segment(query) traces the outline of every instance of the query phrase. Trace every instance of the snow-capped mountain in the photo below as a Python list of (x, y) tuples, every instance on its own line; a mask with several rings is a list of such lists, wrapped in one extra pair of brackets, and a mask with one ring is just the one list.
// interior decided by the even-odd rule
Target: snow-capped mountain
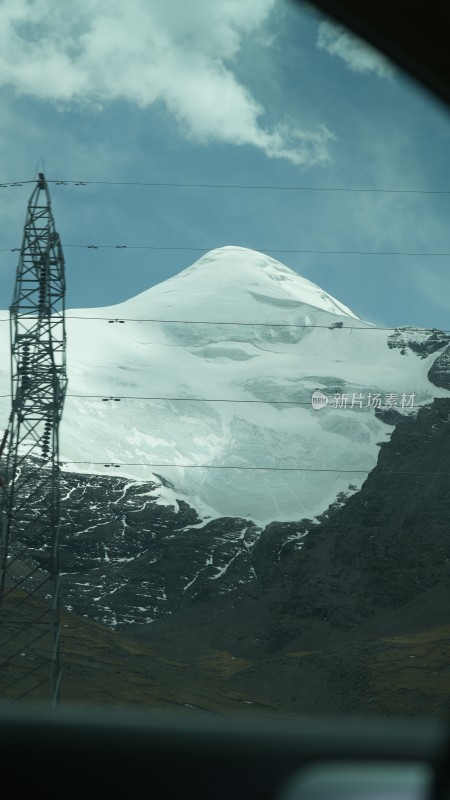
[[(68, 310), (67, 335), (69, 386), (61, 432), (61, 456), (70, 471), (113, 474), (140, 480), (162, 479), (166, 486), (161, 499), (171, 503), (182, 498), (206, 517), (239, 516), (263, 523), (276, 519), (291, 520), (319, 515), (350, 483), (358, 489), (378, 458), (378, 443), (385, 440), (392, 429), (367, 408), (368, 394), (380, 394), (382, 403), (388, 394), (415, 394), (414, 405), (423, 404), (442, 393), (426, 379), (434, 354), (421, 358), (410, 351), (403, 355), (400, 346), (393, 347), (389, 332), (377, 330), (317, 286), (265, 254), (237, 247), (225, 247), (209, 252), (187, 270), (125, 302), (108, 308)], [(317, 411), (311, 407), (311, 394), (319, 388), (330, 399), (327, 407)], [(332, 408), (335, 394), (348, 395), (347, 406), (358, 396), (353, 408)], [(159, 465), (105, 468), (104, 463)], [(2, 378), (8, 373), (7, 348), (3, 350)], [(125, 396), (131, 399), (105, 402), (102, 398)], [(125, 323), (109, 323), (108, 319), (124, 319)], [(92, 399), (72, 395), (101, 395)], [(69, 464), (80, 461), (100, 464)], [(446, 346), (445, 337), (437, 345)]]
[[(175, 609), (210, 585), (219, 594), (254, 577), (254, 562), (246, 557), (258, 544), (262, 528), (273, 521), (282, 522), (283, 543), (300, 538), (328, 508), (358, 490), (376, 464), (381, 444), (388, 441), (399, 414), (413, 414), (415, 408), (450, 394), (445, 381), (429, 379), (450, 339), (444, 332), (403, 328), (392, 332), (377, 329), (323, 290), (267, 255), (235, 246), (215, 249), (174, 277), (116, 306), (67, 311), (67, 346), (69, 384), (60, 437), (64, 475), (62, 540), (66, 555), (67, 595), (73, 606), (108, 623), (149, 620)], [(0, 396), (9, 392), (9, 354), (6, 346), (0, 352)], [(0, 412), (6, 423), (10, 400), (0, 397)], [(311, 399), (316, 391), (323, 407), (313, 407)]]
[[(358, 489), (378, 458), (378, 445), (392, 430), (367, 407), (331, 408), (334, 394), (364, 395), (364, 406), (370, 393), (399, 395), (415, 393), (414, 404), (428, 403), (439, 392), (426, 378), (434, 354), (422, 359), (410, 351), (405, 358), (400, 347), (390, 347), (389, 332), (374, 330), (347, 307), (310, 282), (270, 257), (243, 248), (225, 247), (210, 252), (180, 274), (123, 303), (112, 307), (68, 312), (72, 315), (126, 319), (124, 324), (95, 320), (68, 319), (69, 394), (174, 398), (166, 400), (129, 399), (119, 403), (68, 397), (61, 434), (63, 460), (168, 465), (172, 466), (114, 468), (114, 473), (139, 480), (152, 478), (155, 473), (166, 482), (165, 500), (171, 503), (180, 498), (194, 506), (203, 516), (239, 516), (263, 523), (276, 519), (291, 520), (319, 515), (350, 483)], [(313, 410), (310, 395), (318, 388), (331, 399), (328, 408)], [(106, 472), (102, 466), (79, 465), (80, 472)], [(237, 469), (232, 467), (284, 468), (284, 471)], [(289, 472), (285, 468), (332, 471)]]

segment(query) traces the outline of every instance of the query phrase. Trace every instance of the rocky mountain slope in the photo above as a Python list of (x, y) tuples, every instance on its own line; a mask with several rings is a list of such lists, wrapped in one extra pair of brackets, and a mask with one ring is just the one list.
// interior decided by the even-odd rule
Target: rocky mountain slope
[[(431, 406), (420, 409), (417, 418), (402, 419), (394, 431), (390, 442), (382, 447), (378, 463), (360, 490), (305, 537), (301, 550), (290, 551), (286, 546), (254, 565), (257, 576), (251, 583), (219, 598), (205, 598), (188, 609), (150, 626), (135, 627), (135, 634), (172, 652), (200, 652), (205, 648), (222, 646), (243, 657), (253, 657), (290, 650), (315, 650), (356, 637), (369, 638), (373, 635), (414, 633), (449, 623), (448, 600), (450, 568), (450, 542), (448, 534), (450, 507), (450, 400), (438, 399)], [(258, 544), (276, 538), (280, 528), (275, 524), (267, 529)]]

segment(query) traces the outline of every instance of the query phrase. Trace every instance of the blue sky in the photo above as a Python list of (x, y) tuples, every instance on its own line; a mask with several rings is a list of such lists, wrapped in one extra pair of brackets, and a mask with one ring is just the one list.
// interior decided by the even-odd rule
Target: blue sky
[[(62, 7), (58, 0), (0, 0), (0, 181), (33, 180), (41, 156), (48, 180), (123, 181), (401, 189), (450, 190), (448, 149), (450, 128), (448, 112), (372, 51), (314, 12), (282, 0), (170, 0), (82, 1)], [(381, 325), (411, 324), (449, 329), (450, 257), (342, 255), (274, 252), (278, 250), (318, 250), (450, 252), (450, 194), (347, 193), (322, 191), (178, 188), (101, 185), (51, 187), (54, 213), (66, 256), (69, 307), (102, 306), (127, 299), (189, 266), (207, 249), (225, 245), (240, 245), (264, 251), (324, 288), (363, 317)], [(1, 248), (19, 246), (30, 186), (0, 189)], [(0, 252), (0, 307), (9, 306), (17, 255)], [(74, 249), (73, 244), (149, 245), (199, 249), (159, 250)]]

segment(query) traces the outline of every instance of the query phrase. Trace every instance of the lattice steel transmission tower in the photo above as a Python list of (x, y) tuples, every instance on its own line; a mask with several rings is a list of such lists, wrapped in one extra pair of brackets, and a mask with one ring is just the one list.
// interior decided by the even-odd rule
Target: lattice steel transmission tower
[(12, 405), (7, 440), (7, 454), (2, 481), (0, 557), (0, 702), (13, 702), (25, 697), (41, 701), (49, 692), (53, 704), (57, 704), (60, 681), (59, 644), (60, 634), (59, 607), (59, 585), (60, 575), (59, 552), (60, 502), (59, 491), (59, 428), (66, 390), (65, 271), (63, 254), (59, 236), (55, 229), (48, 186), (41, 172), (29, 201), (10, 315)]

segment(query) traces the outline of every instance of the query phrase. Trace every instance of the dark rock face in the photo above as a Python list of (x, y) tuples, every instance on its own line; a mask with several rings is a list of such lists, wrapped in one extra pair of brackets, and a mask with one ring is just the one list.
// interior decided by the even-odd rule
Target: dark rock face
[[(266, 548), (263, 561), (266, 566), (252, 582), (207, 605), (201, 603), (136, 633), (166, 646), (176, 643), (182, 647), (186, 630), (198, 646), (228, 649), (246, 657), (276, 652), (307, 636), (319, 625), (326, 636), (342, 634), (380, 614), (389, 615), (434, 587), (448, 583), (450, 548), (450, 399), (436, 399), (433, 404), (419, 410), (417, 417), (404, 418), (393, 432), (391, 440), (381, 448), (378, 465), (370, 474), (359, 492), (351, 497), (326, 520), (312, 529), (302, 541), (302, 547), (292, 552), (283, 546), (276, 561)], [(279, 536), (279, 526), (275, 522), (270, 528), (271, 537)]]
[(65, 474), (62, 496), (70, 497), (70, 505), (63, 500), (61, 537), (62, 591), (65, 605), (111, 626), (156, 619), (184, 607), (197, 597), (213, 597), (251, 579), (254, 575), (246, 555), (257, 539), (260, 529), (249, 521), (237, 519), (221, 519), (204, 523), (189, 505), (179, 500), (178, 509), (156, 503), (156, 486), (122, 479)]
[(450, 390), (450, 346), (448, 346), (440, 354), (433, 363), (428, 373), (428, 379), (437, 386), (445, 389)]
[(403, 414), (394, 407), (388, 408), (381, 407), (379, 408), (375, 408), (374, 412), (376, 417), (387, 424), (396, 426), (403, 418)]
[[(64, 606), (112, 627), (133, 622), (148, 622), (184, 607), (197, 598), (215, 597), (253, 579), (255, 574), (249, 554), (259, 537), (260, 528), (248, 520), (226, 518), (208, 521), (201, 520), (194, 509), (182, 501), (178, 502), (178, 509), (158, 504), (158, 485), (114, 477), (86, 475), (61, 472), (61, 520), (60, 535), (61, 597)], [(15, 563), (10, 576), (15, 579), (30, 572), (47, 557), (48, 546), (42, 539), (42, 529), (31, 526), (13, 545), (10, 554), (14, 556), (27, 546), (26, 561), (21, 557)], [(36, 493), (30, 480), (28, 512), (31, 517), (49, 505), (49, 495), (44, 492)], [(29, 591), (44, 576), (38, 569), (33, 582), (27, 584)]]
[[(295, 554), (289, 566), (290, 573), (296, 572), (289, 597), (280, 609), (280, 616), (293, 622), (292, 613), (301, 618), (315, 617), (345, 628), (358, 624), (378, 611), (398, 608), (438, 582), (450, 553), (450, 539), (448, 532), (450, 485), (450, 400), (436, 400), (432, 406), (420, 409), (417, 418), (404, 419), (393, 432), (391, 441), (382, 446), (377, 466), (369, 476), (358, 494), (350, 498), (342, 509), (329, 521), (314, 530), (305, 540), (301, 553)], [(302, 622), (297, 626), (288, 625), (287, 636), (300, 635)], [(277, 637), (279, 647), (287, 642), (278, 630)]]
[(450, 340), (450, 336), (446, 333), (437, 329), (423, 331), (417, 328), (405, 326), (397, 329), (393, 334), (388, 337), (387, 341), (389, 348), (399, 348), (404, 356), (408, 349), (422, 358), (424, 358), (440, 350), (448, 344)]
[[(201, 520), (193, 508), (179, 500), (177, 508), (157, 504), (158, 486), (115, 477), (85, 475), (63, 472), (61, 476), (61, 526), (60, 530), (61, 594), (63, 606), (112, 627), (153, 621), (196, 603), (209, 602), (252, 581), (287, 554), (299, 548), (306, 533), (316, 524), (309, 520), (297, 523), (272, 523), (263, 530), (248, 519), (224, 518), (209, 521)], [(29, 528), (10, 554), (27, 547), (27, 563), (21, 559), (15, 564), (14, 577), (30, 572), (45, 556), (33, 528)], [(30, 515), (49, 504), (47, 494), (33, 495), (30, 485)], [(37, 585), (43, 574), (38, 570), (35, 581)]]

